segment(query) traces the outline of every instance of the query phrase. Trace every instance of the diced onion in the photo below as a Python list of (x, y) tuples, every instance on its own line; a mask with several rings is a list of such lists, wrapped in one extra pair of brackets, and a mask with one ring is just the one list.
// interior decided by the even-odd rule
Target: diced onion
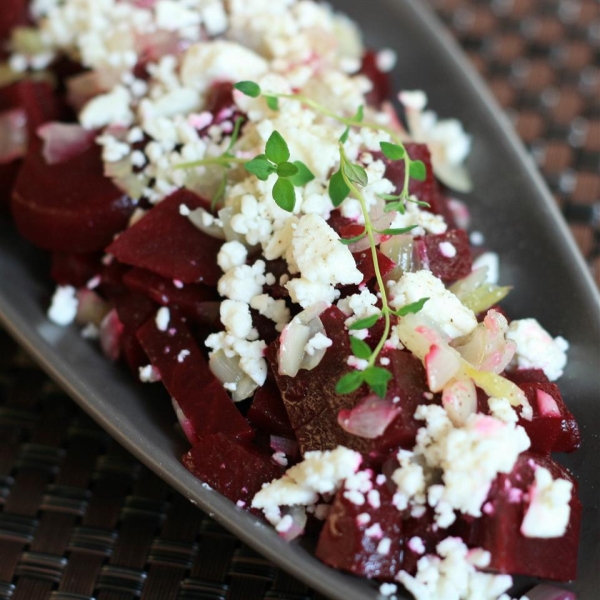
[(461, 367), (460, 355), (447, 345), (440, 346), (433, 344), (425, 357), (424, 362), (426, 370), (429, 389), (434, 392), (438, 392), (442, 390), (451, 379), (454, 378)]
[(181, 408), (175, 399), (173, 397), (172, 403), (174, 410), (177, 416), (178, 421), (186, 437), (190, 444), (194, 445), (198, 440), (195, 429), (193, 425), (190, 420), (186, 417)]
[(43, 151), (43, 155), (47, 163), (51, 165), (61, 163), (73, 158), (82, 153), (93, 145), (96, 134), (94, 131), (89, 131), (76, 124), (68, 124), (56, 122), (51, 122), (45, 124), (38, 128), (37, 134), (44, 142)]
[[(225, 240), (226, 238), (223, 227), (219, 225), (209, 212), (202, 208), (198, 208), (190, 212), (188, 218), (193, 225), (206, 234), (216, 239)], [(207, 220), (211, 224), (205, 224)]]
[(251, 397), (258, 386), (241, 368), (239, 357), (227, 357), (223, 350), (218, 350), (209, 358), (209, 366), (211, 371), (222, 383), (227, 385), (232, 388), (235, 386), (235, 389), (230, 389), (233, 401), (238, 402)]
[(307, 520), (306, 512), (304, 506), (294, 506), (288, 508), (284, 517), (287, 516), (291, 517), (291, 525), (284, 529), (277, 528), (280, 537), (281, 537), (286, 541), (291, 541), (304, 534)]
[(288, 457), (295, 457), (298, 453), (298, 443), (294, 440), (280, 436), (270, 435), (270, 448), (275, 452), (281, 452)]
[(86, 289), (81, 289), (77, 291), (78, 308), (77, 306), (76, 322), (80, 325), (87, 325), (91, 323), (97, 327), (100, 327), (104, 318), (110, 311), (110, 305), (94, 291)]
[(477, 412), (477, 394), (475, 386), (471, 379), (463, 379), (461, 380), (455, 380), (451, 382), (444, 388), (442, 398), (442, 403), (448, 415), (455, 426), (459, 427), (465, 424), (469, 416)]
[(528, 592), (527, 591), (526, 597), (530, 600), (577, 600), (577, 596), (575, 592), (563, 589), (547, 584), (542, 584), (537, 586)]
[(464, 278), (459, 280), (449, 287), (450, 291), (460, 299), (462, 303), (465, 298), (486, 281), (488, 267), (484, 266), (472, 271), (469, 275)]
[(15, 109), (0, 113), (0, 164), (6, 164), (23, 157), (26, 154), (28, 141), (27, 124), (27, 117), (24, 109)]
[(396, 235), (381, 243), (380, 248), (381, 252), (397, 265), (386, 277), (387, 280), (398, 281), (405, 272), (414, 272), (416, 265), (414, 255), (414, 238), (410, 235)]
[(399, 411), (398, 407), (388, 400), (382, 399), (378, 396), (374, 394), (362, 399), (353, 409), (347, 410), (341, 410), (338, 415), (338, 423), (342, 429), (353, 435), (368, 439), (374, 439), (382, 435), (390, 424), (397, 417)]

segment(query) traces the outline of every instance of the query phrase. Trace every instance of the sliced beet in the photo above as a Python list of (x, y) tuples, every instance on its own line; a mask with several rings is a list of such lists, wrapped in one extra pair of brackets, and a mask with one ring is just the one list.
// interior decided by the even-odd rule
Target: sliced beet
[(131, 268), (113, 259), (109, 261), (103, 261), (100, 271), (100, 284), (98, 288), (99, 292), (111, 302), (115, 302), (118, 297), (130, 295), (130, 290), (123, 284), (123, 277)]
[(259, 431), (270, 434), (292, 438), (294, 438), (294, 431), (291, 425), (278, 388), (273, 378), (269, 376), (266, 382), (255, 394), (247, 416), (249, 420)]
[(426, 511), (420, 518), (409, 517), (403, 521), (404, 553), (402, 565), (402, 570), (407, 572), (413, 574), (417, 571), (417, 562), (424, 554), (435, 554), (435, 550), (438, 543), (448, 536), (448, 531), (441, 528), (436, 524), (434, 511), (428, 506)]
[(380, 503), (366, 501), (363, 505), (357, 505), (345, 497), (343, 488), (337, 493), (330, 512), (320, 535), (315, 555), (329, 566), (364, 577), (384, 581), (392, 581), (401, 568), (404, 546), (402, 515), (391, 502), (393, 494), (385, 483), (381, 485), (374, 484), (373, 491), (378, 493)]
[(531, 440), (531, 451), (546, 454), (553, 452), (571, 452), (579, 448), (582, 440), (576, 419), (568, 409), (556, 384), (549, 383), (522, 383), (518, 386), (524, 391), (533, 409), (533, 416), (532, 420), (519, 419), (519, 424), (523, 426)]
[(382, 71), (377, 64), (377, 53), (371, 50), (367, 50), (363, 56), (360, 73), (365, 76), (371, 81), (373, 86), (367, 97), (367, 101), (371, 106), (379, 107), (385, 101), (391, 99), (392, 83), (390, 75)]
[(357, 225), (354, 221), (346, 217), (342, 216), (340, 209), (334, 209), (331, 213), (327, 223), (343, 238), (342, 232), (348, 227)]
[(6, 164), (0, 164), (0, 208), (3, 212), (7, 212), (10, 201), (11, 193), (14, 183), (15, 182), (21, 167), (21, 160), (16, 160)]
[(150, 318), (138, 331), (137, 336), (152, 365), (157, 369), (167, 390), (177, 402), (184, 414), (191, 422), (199, 437), (220, 432), (241, 439), (251, 439), (254, 435), (253, 430), (238, 410), (222, 386), (209, 369), (208, 363), (193, 338), (183, 318), (175, 311), (171, 309), (168, 331), (160, 331), (157, 327), (155, 318)]
[[(356, 262), (357, 269), (363, 273), (363, 283), (367, 283), (375, 278), (375, 272), (371, 250), (367, 250), (358, 253), (354, 253), (353, 256)], [(382, 277), (384, 277), (392, 271), (396, 267), (395, 263), (381, 252), (377, 251), (377, 260)]]
[[(527, 452), (520, 456), (512, 472), (507, 475), (501, 474), (492, 486), (488, 500), (489, 510), (485, 511), (483, 517), (472, 523), (472, 534), (468, 539), (476, 546), (482, 547), (491, 553), (490, 569), (504, 573), (518, 574), (560, 581), (572, 580), (576, 578), (581, 506), (577, 493), (577, 483), (566, 469), (548, 457)], [(559, 538), (527, 538), (519, 531), (527, 508), (527, 493), (534, 480), (534, 472), (537, 465), (549, 470), (554, 479), (561, 478), (574, 482), (574, 487), (570, 504), (571, 512), (570, 521), (565, 535)]]
[(29, 0), (2, 0), (2, 10), (0, 10), (0, 40), (6, 39), (10, 36), (11, 30), (18, 26), (26, 25), (30, 22), (29, 15)]
[(524, 383), (549, 383), (549, 380), (542, 369), (518, 369), (506, 372), (502, 375), (517, 385)]
[(222, 243), (197, 229), (187, 218), (180, 215), (180, 207), (183, 203), (191, 210), (199, 208), (208, 208), (208, 202), (188, 190), (179, 190), (154, 207), (139, 221), (124, 232), (108, 247), (107, 251), (123, 263), (152, 271), (170, 280), (179, 280), (185, 284), (200, 283), (215, 287), (221, 274), (220, 269), (217, 264), (217, 255)]
[(137, 268), (133, 268), (124, 275), (123, 282), (129, 289), (143, 294), (158, 304), (165, 306), (177, 306), (185, 317), (196, 322), (210, 326), (218, 327), (220, 323), (218, 316), (218, 296), (214, 289), (201, 284), (177, 284), (151, 271)]
[(465, 277), (470, 274), (473, 262), (468, 235), (463, 229), (454, 229), (438, 235), (426, 235), (415, 240), (415, 250), (423, 266), (428, 269), (437, 277), (446, 282), (454, 281)]
[(71, 285), (77, 288), (83, 287), (101, 271), (100, 255), (95, 253), (91, 254), (80, 254), (60, 252), (52, 254), (51, 278), (59, 285)]
[(24, 162), (14, 187), (12, 198), (12, 211), (18, 229), (25, 238), (43, 249), (60, 252), (88, 253), (102, 250), (112, 239), (115, 234), (125, 228), (134, 205), (104, 174), (100, 146), (94, 146), (68, 161), (53, 165), (47, 164), (39, 148), (30, 150)]
[[(426, 178), (423, 182), (411, 178), (409, 190), (411, 195), (416, 195), (420, 201), (427, 202), (430, 206), (429, 210), (434, 213), (442, 215), (451, 228), (455, 228), (455, 221), (447, 199), (434, 176), (431, 161), (431, 156), (429, 150), (425, 144), (407, 143), (405, 147), (411, 159), (420, 160), (426, 165)], [(374, 158), (382, 160), (386, 165), (386, 177), (396, 185), (398, 190), (402, 190), (404, 186), (405, 166), (403, 160), (397, 161), (392, 161), (388, 159), (380, 152), (373, 153)]]
[(240, 442), (220, 432), (203, 436), (183, 458), (184, 465), (197, 477), (233, 502), (244, 502), (248, 507), (254, 495), (261, 489), (262, 485), (280, 477), (283, 470), (272, 461), (270, 455), (260, 451), (257, 447), (247, 442)]

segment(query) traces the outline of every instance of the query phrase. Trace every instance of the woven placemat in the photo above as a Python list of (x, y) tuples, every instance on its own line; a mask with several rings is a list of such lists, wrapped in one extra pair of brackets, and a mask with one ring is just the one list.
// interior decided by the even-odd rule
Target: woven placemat
[[(0, 331), (0, 600), (134, 600), (232, 600), (253, 599), (307, 600), (321, 597), (247, 548), (137, 462), (104, 433), (37, 369), (8, 337)], [(600, 283), (600, 91), (599, 56), (600, 5), (594, 0), (430, 0), (488, 81), (501, 104), (509, 111), (521, 136), (531, 150), (565, 214), (578, 244)]]

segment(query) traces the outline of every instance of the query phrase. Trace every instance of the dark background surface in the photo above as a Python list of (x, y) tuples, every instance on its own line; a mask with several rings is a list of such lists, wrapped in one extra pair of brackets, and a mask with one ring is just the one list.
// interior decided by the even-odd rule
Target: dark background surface
[[(303, 585), (252, 552), (171, 489), (119, 447), (43, 375), (7, 337), (0, 338), (0, 600), (83, 600), (93, 596), (99, 600), (127, 600), (134, 598), (165, 600), (269, 599), (296, 600), (318, 597)], [(540, 0), (430, 0), (477, 66), (531, 151), (565, 215), (578, 244), (600, 283), (600, 76), (598, 71), (600, 6), (595, 0), (568, 1)]]

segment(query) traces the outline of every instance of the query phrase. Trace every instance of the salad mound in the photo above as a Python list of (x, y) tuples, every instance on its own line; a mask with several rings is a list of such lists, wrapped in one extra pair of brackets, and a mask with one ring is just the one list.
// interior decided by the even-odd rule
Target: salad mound
[(58, 285), (47, 315), (58, 325), (78, 324), (84, 337), (97, 340), (108, 359), (125, 362), (139, 381), (164, 387), (191, 448), (182, 461), (189, 470), (240, 507), (266, 519), (286, 541), (305, 534), (318, 537), (316, 556), (328, 565), (379, 582), (381, 595), (394, 596), (401, 585), (419, 600), (508, 600), (512, 573), (563, 581), (575, 579), (581, 510), (574, 477), (551, 457), (552, 452), (573, 452), (581, 444), (578, 426), (555, 383), (566, 367), (567, 340), (552, 337), (534, 318), (512, 319), (499, 305), (512, 288), (499, 285), (499, 255), (485, 249), (480, 232), (468, 233), (468, 208), (450, 194), (473, 189), (464, 164), (472, 142), (456, 119), (438, 120), (422, 91), (404, 90), (393, 104), (389, 75), (396, 58), (392, 50), (365, 50), (357, 25), (325, 4), (305, 0), (10, 0), (0, 19), (7, 50), (0, 64), (0, 186), (22, 236), (52, 254), (52, 276)]

